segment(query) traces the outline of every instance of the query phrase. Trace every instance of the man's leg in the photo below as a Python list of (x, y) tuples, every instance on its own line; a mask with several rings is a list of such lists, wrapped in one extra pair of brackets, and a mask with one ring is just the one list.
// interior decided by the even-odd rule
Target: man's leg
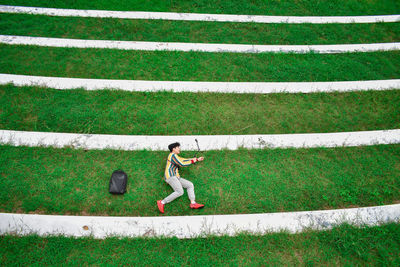
[(191, 203), (195, 203), (195, 196), (194, 187), (193, 183), (183, 178), (179, 178), (180, 182), (183, 188), (187, 189), (188, 195), (189, 200), (190, 198)]
[(181, 185), (182, 183), (183, 188), (186, 188), (188, 193), (188, 196), (191, 202), (190, 207), (190, 208), (195, 209), (199, 209), (204, 207), (204, 205), (203, 204), (199, 204), (195, 202), (195, 198), (194, 187), (193, 183), (185, 179), (181, 178), (179, 178)]
[(173, 188), (174, 192), (172, 193), (164, 199), (163, 199), (161, 203), (164, 204), (166, 204), (170, 202), (183, 195), (184, 192), (182, 186), (180, 182), (176, 176), (174, 176), (167, 179), (166, 182)]

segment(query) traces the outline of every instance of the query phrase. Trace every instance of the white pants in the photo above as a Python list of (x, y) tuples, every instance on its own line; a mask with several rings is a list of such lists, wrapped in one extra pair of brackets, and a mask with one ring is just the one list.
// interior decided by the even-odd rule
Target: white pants
[(183, 188), (187, 188), (188, 196), (191, 201), (195, 201), (195, 198), (194, 187), (193, 183), (185, 179), (175, 176), (173, 176), (165, 180), (173, 189), (175, 191), (172, 193), (163, 200), (164, 203), (168, 203), (183, 195), (185, 193), (184, 192)]

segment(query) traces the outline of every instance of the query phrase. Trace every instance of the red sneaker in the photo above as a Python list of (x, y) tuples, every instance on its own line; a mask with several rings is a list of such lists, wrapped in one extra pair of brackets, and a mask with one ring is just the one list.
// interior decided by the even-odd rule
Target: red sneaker
[(161, 203), (161, 200), (158, 200), (157, 203), (158, 208), (161, 213), (164, 213), (164, 204)]
[(200, 209), (204, 207), (204, 205), (203, 204), (193, 203), (195, 204), (190, 204), (190, 208), (193, 209)]

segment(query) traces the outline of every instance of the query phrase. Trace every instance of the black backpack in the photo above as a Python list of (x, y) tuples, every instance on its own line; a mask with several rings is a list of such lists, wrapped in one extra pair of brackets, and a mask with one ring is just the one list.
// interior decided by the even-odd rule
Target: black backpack
[(124, 194), (126, 191), (127, 181), (128, 177), (126, 173), (124, 171), (120, 170), (117, 170), (112, 173), (111, 178), (109, 184), (109, 192), (112, 194)]

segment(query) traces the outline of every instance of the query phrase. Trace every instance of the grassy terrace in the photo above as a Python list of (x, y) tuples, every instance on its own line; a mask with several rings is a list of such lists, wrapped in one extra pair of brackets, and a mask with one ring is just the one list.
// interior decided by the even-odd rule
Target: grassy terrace
[[(342, 148), (251, 150), (223, 151), (209, 151), (202, 154), (207, 158), (204, 162), (181, 170), (181, 175), (194, 183), (198, 202), (207, 204), (205, 209), (194, 211), (189, 209), (186, 194), (166, 207), (166, 215), (226, 214), (254, 213), (328, 209), (398, 203), (400, 199), (400, 145), (382, 145), (366, 147)], [(104, 150), (83, 150), (0, 146), (0, 187), (8, 189), (0, 191), (0, 211), (5, 212), (57, 214), (143, 216), (155, 216), (160, 215), (154, 202), (172, 193), (171, 189), (162, 179), (164, 169), (168, 152), (135, 151), (131, 152)], [(124, 196), (113, 196), (108, 193), (108, 182), (112, 171), (120, 167), (129, 174), (128, 191)], [(181, 156), (192, 157), (194, 152), (184, 152)]]
[(329, 81), (395, 79), (400, 77), (400, 52), (355, 53), (334, 55), (308, 54), (243, 54), (221, 53), (171, 52), (158, 51), (156, 52), (116, 50), (112, 49), (89, 49), (55, 48), (28, 46), (0, 45), (0, 73), (68, 77), (116, 79), (212, 81), (282, 81)]
[[(108, 90), (87, 92), (83, 90), (61, 91), (45, 88), (2, 85), (0, 89), (0, 129), (58, 132), (162, 135), (187, 134), (232, 134), (333, 132), (400, 128), (400, 91), (350, 93), (245, 95), (199, 93), (134, 93)], [(349, 148), (285, 149), (210, 151), (203, 153), (206, 161), (181, 170), (182, 176), (194, 182), (198, 202), (206, 204), (205, 210), (189, 210), (187, 194), (166, 206), (166, 215), (236, 214), (345, 208), (400, 203), (400, 144)], [(400, 265), (400, 222), (376, 227), (355, 228), (344, 224), (329, 231), (294, 234), (280, 233), (261, 236), (211, 237), (204, 239), (180, 240), (173, 238), (98, 239), (0, 235), (0, 265), (111, 265), (188, 265), (205, 266), (228, 265), (250, 266), (259, 265)], [(400, 52), (359, 53), (335, 55), (249, 54), (124, 51), (104, 49), (74, 49), (0, 45), (0, 73), (84, 78), (193, 81), (330, 81), (396, 79), (400, 77)], [(173, 192), (162, 178), (168, 152), (58, 149), (40, 147), (32, 148), (0, 145), (0, 189), (0, 212), (119, 216), (161, 216), (154, 202)], [(185, 42), (280, 44), (313, 44), (399, 42), (400, 23), (357, 25), (301, 25), (199, 22), (71, 18), (8, 14), (0, 14), (0, 34), (91, 39)], [(0, 0), (0, 4), (85, 9), (162, 11), (235, 14), (290, 15), (367, 15), (400, 14), (400, 2), (396, 0), (286, 0), (245, 1), (239, 0), (194, 1), (134, 0), (65, 1), (57, 0)], [(111, 172), (123, 168), (129, 175), (128, 192), (121, 197), (108, 194), (108, 183)], [(192, 157), (194, 152), (185, 150), (181, 156)]]
[(274, 0), (257, 1), (245, 0), (223, 0), (209, 1), (205, 0), (177, 1), (170, 1), (158, 0), (154, 1), (146, 0), (127, 0), (123, 1), (113, 0), (85, 1), (87, 0), (64, 1), (62, 0), (1, 0), (0, 4), (30, 6), (87, 9), (121, 10), (186, 12), (207, 13), (236, 14), (275, 15), (296, 15), (303, 16), (312, 15), (316, 16), (331, 15), (366, 15), (389, 14), (400, 14), (400, 3), (396, 0), (333, 0), (329, 1), (317, 0), (288, 0), (284, 1)]
[[(35, 264), (44, 265), (79, 265), (83, 264), (108, 265), (150, 265), (159, 266), (172, 265), (214, 266), (225, 265), (233, 266), (278, 265), (290, 266), (297, 265), (322, 265), (326, 266), (351, 265), (398, 266), (400, 262), (398, 255), (400, 254), (400, 224), (390, 224), (378, 227), (357, 228), (346, 225), (337, 227), (330, 231), (314, 232), (308, 232), (292, 235), (285, 233), (271, 234), (263, 236), (254, 236), (242, 235), (235, 237), (215, 237), (181, 240), (174, 238), (145, 238), (123, 239), (111, 238), (100, 240), (89, 238), (77, 238), (55, 237), (43, 238), (36, 236), (17, 237), (13, 236), (0, 236), (0, 246), (3, 248), (0, 253), (0, 261), (6, 266)], [(20, 257), (22, 250), (25, 256)]]
[(12, 85), (2, 85), (0, 89), (0, 129), (57, 132), (111, 134), (170, 135), (211, 134), (270, 134), (375, 130), (400, 128), (400, 92), (396, 90), (340, 93), (288, 94), (269, 94), (265, 95), (245, 94), (187, 93), (173, 93), (169, 92), (149, 93), (114, 91), (90, 91), (80, 90), (64, 91), (34, 87), (16, 87)]
[(301, 25), (291, 24), (272, 24), (238, 23), (196, 22), (148, 20), (132, 20), (84, 18), (39, 16), (20, 14), (0, 14), (0, 33), (8, 35), (19, 35), (66, 38), (112, 40), (182, 42), (263, 44), (278, 44), (282, 45), (299, 44), (326, 44), (398, 42), (400, 38), (400, 23), (356, 24), (335, 24), (321, 25), (305, 24)]

